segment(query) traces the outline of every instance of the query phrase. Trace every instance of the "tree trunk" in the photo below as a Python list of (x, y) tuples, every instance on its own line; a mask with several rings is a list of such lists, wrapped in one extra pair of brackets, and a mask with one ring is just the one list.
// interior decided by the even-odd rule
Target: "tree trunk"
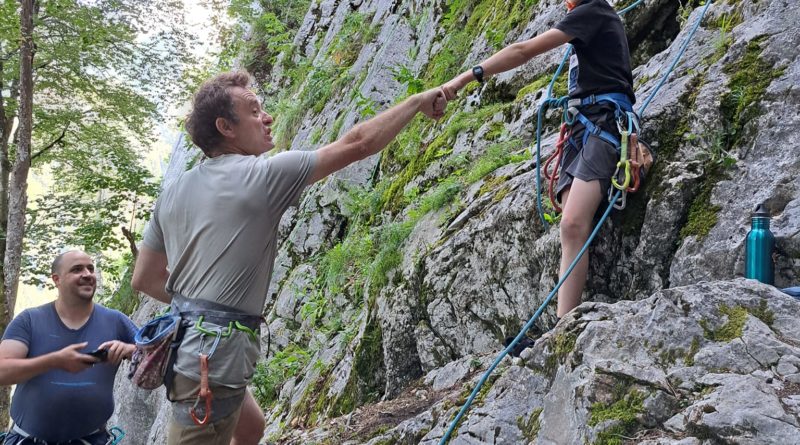
[(33, 60), (34, 56), (33, 25), (36, 6), (36, 0), (21, 0), (20, 32), (20, 103), (18, 143), (14, 165), (11, 173), (8, 192), (8, 221), (6, 237), (6, 249), (4, 259), (5, 299), (7, 308), (11, 314), (15, 306), (21, 261), (22, 247), (25, 230), (25, 216), (27, 204), (27, 180), (31, 162), (33, 86)]
[[(11, 167), (9, 156), (9, 146), (11, 139), (16, 110), (8, 109), (3, 94), (4, 90), (9, 90), (8, 103), (12, 103), (18, 96), (17, 84), (13, 82), (8, 86), (4, 84), (2, 76), (0, 76), (0, 259), (5, 257), (5, 244), (7, 228), (8, 208), (8, 192), (9, 174)], [(3, 265), (0, 261), (0, 298), (4, 299), (0, 309), (0, 327), (4, 331), (14, 311), (9, 312), (5, 303), (5, 282), (3, 272)], [(3, 63), (0, 59), (0, 73), (3, 73)]]
[[(0, 287), (4, 302), (0, 311), (0, 328), (4, 332), (14, 313), (18, 277), (21, 264), (21, 254), (25, 225), (25, 212), (27, 205), (27, 178), (30, 165), (31, 138), (32, 132), (33, 70), (34, 45), (33, 40), (33, 25), (35, 10), (37, 6), (35, 0), (21, 0), (20, 32), (20, 85), (21, 91), (12, 86), (10, 90), (12, 98), (19, 91), (20, 96), (19, 133), (19, 143), (13, 171), (10, 171), (9, 146), (14, 119), (12, 110), (5, 110), (4, 103), (0, 111), (2, 138), (0, 142), (0, 232), (4, 239), (0, 243), (0, 250), (3, 260)], [(0, 421), (5, 425), (9, 417), (10, 399), (10, 387), (5, 386), (0, 389)]]

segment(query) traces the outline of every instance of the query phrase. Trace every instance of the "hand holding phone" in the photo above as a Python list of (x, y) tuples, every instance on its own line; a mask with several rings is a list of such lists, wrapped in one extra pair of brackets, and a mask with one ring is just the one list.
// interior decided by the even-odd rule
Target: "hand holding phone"
[(102, 349), (97, 349), (87, 353), (85, 354), (98, 358), (102, 363), (102, 361), (106, 361), (108, 356), (108, 350), (104, 348)]

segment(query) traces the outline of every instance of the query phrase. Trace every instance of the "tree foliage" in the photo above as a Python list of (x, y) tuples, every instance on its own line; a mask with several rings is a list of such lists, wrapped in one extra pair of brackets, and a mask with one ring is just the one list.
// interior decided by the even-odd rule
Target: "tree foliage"
[[(189, 50), (194, 40), (184, 25), (184, 2), (177, 0), (43, 0), (35, 2), (33, 80), (34, 84), (31, 164), (33, 171), (52, 175), (54, 187), (27, 209), (8, 209), (28, 212), (28, 233), (23, 260), (30, 280), (43, 277), (54, 254), (65, 246), (76, 246), (95, 253), (122, 248), (126, 244), (118, 228), (145, 219), (158, 186), (143, 164), (143, 155), (156, 138), (156, 125), (170, 118), (164, 110), (186, 98), (192, 60)], [(0, 123), (14, 122), (18, 106), (19, 64), (19, 24), (18, 1), (0, 0)], [(13, 159), (19, 141), (11, 125), (1, 126), (3, 150)], [(7, 200), (8, 178), (3, 174), (4, 192), (0, 199)]]

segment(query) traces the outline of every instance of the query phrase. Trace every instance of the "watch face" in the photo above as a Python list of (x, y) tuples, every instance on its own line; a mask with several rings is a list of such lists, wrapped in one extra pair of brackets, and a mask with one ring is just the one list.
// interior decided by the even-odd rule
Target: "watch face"
[(477, 66), (473, 68), (473, 75), (479, 82), (483, 82), (483, 74), (484, 74), (483, 70), (481, 66)]

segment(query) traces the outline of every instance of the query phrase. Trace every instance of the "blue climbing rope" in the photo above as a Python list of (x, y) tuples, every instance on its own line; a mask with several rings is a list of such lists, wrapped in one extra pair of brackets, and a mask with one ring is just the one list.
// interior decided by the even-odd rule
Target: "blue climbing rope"
[(451, 423), (450, 427), (439, 443), (441, 445), (445, 445), (455, 428), (474, 400), (483, 385), (502, 360), (516, 345), (525, 335), (532, 326), (555, 295), (579, 261), (599, 231), (603, 222), (610, 213), (614, 204), (622, 192), (618, 190), (614, 198), (605, 211), (600, 223), (594, 228), (587, 241), (569, 266), (566, 272), (535, 313), (509, 345), (503, 350), (486, 371), (477, 384), (455, 418)]
[[(539, 317), (576, 266), (597, 234), (623, 191), (617, 190), (601, 218), (585, 243), (554, 288), (514, 339), (498, 356), (483, 375), (454, 419), (438, 445), (445, 445), (462, 418), (466, 414), (478, 393), (489, 377), (502, 360), (521, 340)], [(543, 112), (551, 106), (562, 106), (566, 110), (567, 97), (556, 99), (551, 98), (554, 83), (563, 68), (571, 47), (569, 47), (548, 88), (547, 95), (538, 111), (536, 160), (537, 172), (537, 206), (540, 212), (540, 217), (545, 227), (548, 227), (541, 208), (540, 157), (541, 123)], [(638, 114), (642, 116), (647, 107), (670, 75), (683, 55), (704, 17), (708, 8), (713, 1), (709, 0), (705, 5), (700, 16), (682, 45), (676, 57), (663, 77), (639, 109)], [(620, 16), (642, 2), (644, 0), (640, 0), (619, 12)]]
[(625, 8), (618, 12), (619, 13), (617, 14), (621, 16), (633, 9), (645, 0), (637, 0), (637, 1)]
[(659, 91), (681, 59), (693, 37), (700, 25), (709, 7), (714, 1), (710, 0), (706, 2), (700, 16), (696, 21), (692, 29), (682, 44), (678, 53), (666, 73), (662, 77), (657, 85), (639, 109), (638, 112), (639, 116), (641, 117), (648, 106), (657, 93)]

